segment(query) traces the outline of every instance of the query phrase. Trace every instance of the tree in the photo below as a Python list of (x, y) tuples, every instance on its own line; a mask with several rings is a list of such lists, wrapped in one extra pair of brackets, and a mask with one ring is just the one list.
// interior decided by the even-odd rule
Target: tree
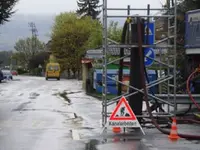
[(102, 32), (102, 26), (99, 22), (95, 21), (92, 21), (92, 23), (93, 23), (91, 27), (92, 27), (90, 33), (91, 33), (89, 37), (89, 39), (88, 39), (86, 44), (87, 48), (93, 49), (100, 48), (102, 45), (102, 35), (103, 37)]
[(49, 62), (52, 63), (57, 63), (57, 60), (55, 56), (51, 54), (49, 57)]
[(0, 3), (0, 25), (3, 24), (3, 23), (8, 21), (8, 18), (12, 17), (10, 16), (16, 11), (13, 11), (13, 7), (15, 6), (18, 1), (19, 0), (1, 0)]
[(11, 61), (12, 51), (0, 51), (0, 64), (1, 64), (5, 66), (11, 65), (9, 64), (11, 63), (10, 59)]
[(14, 47), (16, 51), (16, 54), (15, 52), (14, 57), (18, 60), (21, 65), (23, 65), (27, 66), (29, 63), (30, 59), (34, 57), (37, 54), (42, 51), (44, 51), (45, 46), (46, 45), (37, 38), (33, 37), (31, 38), (29, 37), (25, 39), (19, 39), (16, 43)]
[(29, 69), (33, 69), (38, 68), (39, 65), (43, 66), (44, 69), (45, 66), (47, 61), (48, 61), (50, 54), (47, 52), (43, 51), (38, 53), (29, 60), (29, 66), (28, 64), (29, 68)]
[(121, 42), (122, 28), (118, 26), (118, 22), (111, 21), (108, 28), (108, 38), (109, 38), (115, 41), (120, 43)]
[(179, 11), (182, 11), (184, 13), (190, 10), (199, 9), (200, 7), (200, 1), (198, 0), (179, 0)]
[(82, 16), (91, 16), (93, 20), (94, 19), (98, 19), (98, 15), (102, 12), (98, 10), (96, 10), (100, 7), (99, 4), (99, 0), (78, 0), (77, 3), (77, 4), (79, 8), (77, 11), (78, 14)]
[(75, 74), (75, 72), (80, 71), (81, 62), (81, 58), (85, 53), (88, 48), (99, 46), (101, 39), (102, 41), (101, 34), (101, 27), (100, 23), (96, 20), (92, 20), (91, 17), (87, 17), (81, 18), (78, 17), (77, 14), (70, 12), (72, 13), (62, 13), (56, 17), (52, 32), (50, 48), (52, 53), (57, 59), (57, 60), (60, 64), (62, 69), (62, 71), (67, 70), (72, 70)]

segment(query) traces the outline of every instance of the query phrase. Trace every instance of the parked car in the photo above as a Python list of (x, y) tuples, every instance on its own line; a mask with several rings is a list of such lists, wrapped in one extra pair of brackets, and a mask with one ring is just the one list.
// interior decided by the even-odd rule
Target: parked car
[(10, 70), (2, 70), (4, 78), (4, 79), (8, 79), (12, 80), (13, 78), (13, 76)]
[(11, 71), (12, 75), (13, 75), (17, 76), (18, 74), (19, 73), (15, 70), (13, 70)]
[(4, 76), (2, 71), (0, 69), (0, 83), (3, 79), (4, 81)]

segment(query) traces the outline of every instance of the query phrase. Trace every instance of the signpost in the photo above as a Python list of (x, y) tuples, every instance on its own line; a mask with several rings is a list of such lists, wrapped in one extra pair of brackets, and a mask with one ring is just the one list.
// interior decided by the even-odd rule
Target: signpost
[[(149, 23), (148, 26), (146, 22), (145, 25), (145, 42), (148, 37), (148, 43), (149, 45), (153, 45), (155, 40), (155, 24), (153, 23)], [(151, 66), (153, 64), (155, 57), (155, 53), (153, 49), (151, 48), (145, 48), (144, 53), (145, 56), (148, 56), (146, 57), (145, 58), (145, 66)], [(148, 32), (149, 34), (147, 38), (147, 33), (148, 29), (150, 31)], [(151, 58), (148, 58), (149, 57)]]
[(147, 48), (144, 50), (145, 60), (145, 66), (151, 66), (153, 63), (155, 58), (155, 54), (153, 49), (151, 48)]
[(155, 38), (155, 27), (154, 23), (152, 23), (150, 22), (147, 26), (147, 23), (145, 23), (145, 40), (146, 42), (147, 34), (148, 29), (149, 31), (148, 40), (148, 44), (154, 44)]

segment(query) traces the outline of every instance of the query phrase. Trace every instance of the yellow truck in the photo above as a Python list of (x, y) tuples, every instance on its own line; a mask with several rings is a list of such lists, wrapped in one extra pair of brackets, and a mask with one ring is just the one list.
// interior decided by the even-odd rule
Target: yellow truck
[(61, 72), (59, 63), (49, 63), (46, 65), (46, 69), (45, 76), (47, 81), (49, 78), (54, 78), (58, 80), (60, 80), (60, 70)]

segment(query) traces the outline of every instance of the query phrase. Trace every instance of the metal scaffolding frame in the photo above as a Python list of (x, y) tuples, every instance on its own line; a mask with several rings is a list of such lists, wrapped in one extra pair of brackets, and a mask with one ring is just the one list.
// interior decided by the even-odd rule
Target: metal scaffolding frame
[[(153, 8), (147, 9), (149, 8), (134, 9), (129, 7), (127, 8), (107, 8), (107, 0), (103, 0), (103, 59), (102, 80), (102, 126), (105, 127), (108, 118), (111, 113), (112, 112), (108, 112), (108, 106), (113, 104), (117, 102), (122, 96), (128, 97), (135, 94), (139, 92), (143, 93), (143, 89), (138, 89), (134, 87), (130, 86), (128, 87), (138, 91), (130, 94), (129, 93), (125, 93), (110, 100), (107, 99), (107, 79), (113, 79), (107, 76), (107, 65), (111, 63), (115, 62), (130, 56), (128, 55), (112, 61), (113, 62), (108, 62), (107, 56), (107, 52), (109, 48), (124, 48), (129, 49), (134, 47), (138, 47), (138, 45), (126, 44), (125, 43), (119, 44), (115, 42), (111, 42), (114, 44), (107, 44), (112, 40), (108, 38), (107, 27), (108, 29), (108, 18), (118, 18), (137, 17), (141, 17), (150, 19), (151, 18), (167, 18), (168, 24), (168, 32), (167, 37), (157, 42), (152, 45), (143, 45), (143, 47), (148, 47), (156, 49), (167, 49), (167, 55), (165, 56), (166, 60), (163, 62), (160, 60), (155, 60), (160, 66), (164, 65), (167, 69), (167, 74), (163, 77), (161, 77), (157, 80), (148, 84), (147, 87), (148, 88), (158, 85), (162, 83), (166, 83), (168, 88), (167, 89), (167, 95), (165, 92), (165, 96), (163, 99), (163, 92), (161, 97), (157, 94), (153, 95), (153, 94), (148, 93), (148, 99), (155, 99), (161, 103), (170, 106), (174, 107), (174, 114), (169, 113), (165, 114), (155, 113), (155, 116), (159, 116), (163, 117), (171, 115), (175, 115), (177, 110), (176, 93), (176, 50), (177, 47), (176, 42), (177, 22), (176, 18), (177, 14), (177, 0), (167, 0), (167, 7), (162, 9), (160, 8)], [(144, 11), (148, 12), (149, 11), (164, 11), (166, 15), (128, 15), (133, 11)], [(108, 15), (108, 11), (114, 11), (128, 11), (127, 15), (121, 15), (123, 16), (115, 15)], [(168, 43), (166, 46), (158, 46), (157, 44), (165, 41)], [(124, 85), (121, 81), (115, 80), (118, 83)], [(148, 117), (148, 115), (136, 116), (139, 117)], [(170, 83), (172, 79), (174, 83)], [(161, 53), (160, 56), (161, 58)], [(172, 100), (173, 97), (173, 102)]]

